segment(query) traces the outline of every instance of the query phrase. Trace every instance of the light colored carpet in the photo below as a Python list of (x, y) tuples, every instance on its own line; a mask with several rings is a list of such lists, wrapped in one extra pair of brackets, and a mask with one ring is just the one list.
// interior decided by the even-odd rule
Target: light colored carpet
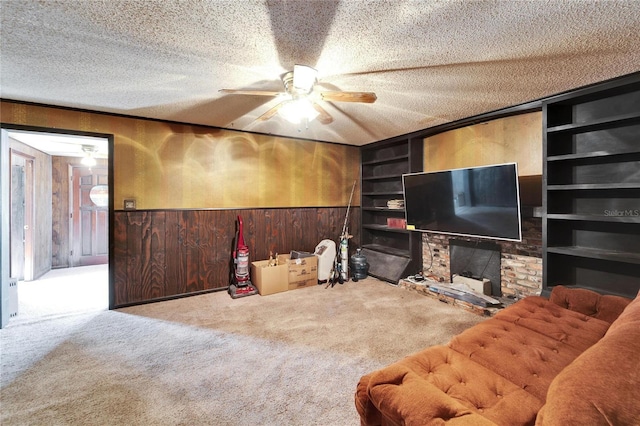
[(445, 343), (454, 335), (484, 318), (371, 278), (356, 283), (351, 282), (328, 289), (318, 286), (262, 297), (258, 295), (235, 300), (221, 292), (111, 311), (99, 310), (12, 324), (0, 331), (2, 425), (199, 425), (357, 425), (359, 420), (352, 400), (357, 382), (362, 375), (430, 345)]

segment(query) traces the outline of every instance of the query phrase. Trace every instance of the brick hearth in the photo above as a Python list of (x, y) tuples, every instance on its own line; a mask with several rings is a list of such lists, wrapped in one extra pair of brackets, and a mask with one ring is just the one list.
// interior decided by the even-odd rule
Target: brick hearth
[(502, 309), (516, 301), (514, 298), (504, 297), (496, 298), (502, 302), (503, 306), (499, 307), (484, 307), (475, 305), (471, 303), (438, 293), (434, 292), (429, 289), (429, 283), (435, 283), (435, 281), (425, 281), (421, 283), (416, 283), (403, 279), (399, 281), (398, 287), (421, 294), (451, 305), (461, 308), (478, 315), (485, 316), (493, 316)]

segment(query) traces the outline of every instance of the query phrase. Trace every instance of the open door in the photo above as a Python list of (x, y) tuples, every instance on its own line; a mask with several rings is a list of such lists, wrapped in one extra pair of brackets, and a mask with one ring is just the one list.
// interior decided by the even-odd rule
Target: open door
[(34, 162), (33, 158), (11, 151), (11, 183), (10, 206), (11, 211), (10, 222), (10, 247), (11, 255), (10, 276), (19, 280), (29, 281), (33, 279), (33, 213), (34, 209), (33, 178)]
[(24, 165), (15, 164), (12, 157), (11, 172), (11, 190), (10, 203), (11, 207), (10, 236), (11, 258), (10, 275), (24, 281), (25, 239), (25, 195), (24, 191), (25, 187), (25, 169)]
[(108, 263), (108, 210), (109, 206), (108, 191), (108, 172), (107, 167), (94, 166), (90, 167), (70, 166), (71, 185), (69, 193), (72, 194), (70, 198), (70, 238), (70, 245), (71, 249), (70, 262), (70, 267), (103, 264)]
[(10, 201), (9, 203), (10, 185), (10, 154), (7, 130), (1, 129), (0, 132), (0, 328), (4, 327), (8, 324), (10, 316), (9, 304), (10, 290), (9, 274), (10, 264), (9, 233)]

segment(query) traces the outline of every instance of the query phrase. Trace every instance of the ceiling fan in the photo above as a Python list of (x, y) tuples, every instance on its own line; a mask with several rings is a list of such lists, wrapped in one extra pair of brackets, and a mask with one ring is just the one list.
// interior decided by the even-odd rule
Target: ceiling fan
[(283, 100), (256, 119), (259, 121), (266, 121), (278, 113), (288, 120), (296, 124), (304, 120), (311, 121), (316, 119), (323, 124), (330, 124), (334, 118), (316, 101), (374, 103), (377, 98), (374, 92), (321, 91), (314, 90), (317, 80), (317, 70), (311, 67), (303, 65), (294, 65), (294, 69), (281, 76), (284, 87), (284, 92), (272, 91), (248, 90), (220, 89), (222, 93), (242, 95), (267, 96), (282, 98)]

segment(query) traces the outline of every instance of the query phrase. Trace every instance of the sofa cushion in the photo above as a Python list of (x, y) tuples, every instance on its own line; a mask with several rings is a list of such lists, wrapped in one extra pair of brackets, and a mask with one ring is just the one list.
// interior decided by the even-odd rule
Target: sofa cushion
[(550, 385), (546, 405), (541, 409), (536, 422), (537, 426), (583, 425), (633, 425), (640, 426), (640, 294), (622, 313), (599, 342), (587, 350), (556, 377)]
[(603, 295), (587, 289), (573, 288), (557, 285), (552, 290), (549, 300), (554, 303), (564, 308), (612, 323), (629, 304), (630, 300), (624, 297), (609, 295)]
[(485, 321), (469, 329), (455, 337), (448, 343), (449, 347), (515, 384), (540, 400), (544, 401), (550, 383), (559, 372), (579, 355), (581, 351), (566, 344), (516, 324), (492, 318)]
[(582, 352), (602, 338), (610, 325), (608, 322), (574, 311), (563, 308), (542, 297), (532, 296), (521, 300), (508, 308), (496, 314), (493, 318), (516, 324), (566, 344)]
[[(368, 396), (373, 404), (390, 424), (420, 425), (431, 424), (459, 424), (480, 425), (497, 424), (501, 425), (532, 424), (543, 402), (521, 388), (451, 349), (444, 346), (434, 346), (405, 358), (383, 369), (370, 374), (368, 380)], [(358, 410), (362, 415), (363, 404), (358, 405), (359, 398), (355, 397)], [(363, 420), (363, 424), (378, 424), (373, 416), (370, 423)]]

